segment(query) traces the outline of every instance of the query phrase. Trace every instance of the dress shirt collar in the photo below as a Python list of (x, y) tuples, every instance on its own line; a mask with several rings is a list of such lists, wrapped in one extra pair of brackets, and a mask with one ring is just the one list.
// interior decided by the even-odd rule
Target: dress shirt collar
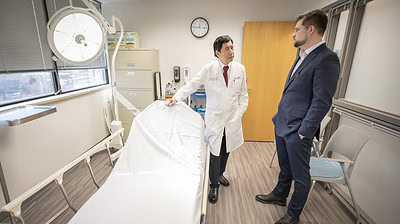
[(223, 71), (223, 69), (225, 66), (229, 66), (229, 70), (231, 67), (232, 62), (231, 62), (227, 65), (223, 64), (219, 58), (217, 59), (221, 70)]
[[(316, 50), (314, 49), (325, 43), (324, 39), (323, 41), (322, 39), (321, 41), (308, 48), (309, 49), (303, 51), (306, 53), (306, 56), (310, 54), (312, 52), (310, 51)], [(300, 53), (302, 51), (301, 49)], [(300, 56), (301, 58), (301, 55)]]

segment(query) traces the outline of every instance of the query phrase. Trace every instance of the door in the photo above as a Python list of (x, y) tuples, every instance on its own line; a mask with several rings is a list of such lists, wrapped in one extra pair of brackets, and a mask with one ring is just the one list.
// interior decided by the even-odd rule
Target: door
[(242, 62), (246, 69), (246, 74), (248, 79), (249, 99), (249, 106), (243, 118), (243, 125), (244, 137), (246, 141), (274, 141), (274, 129), (272, 119), (273, 115), (277, 112), (278, 104), (280, 100), (288, 73), (295, 59), (297, 50), (293, 45), (293, 40), (291, 36), (294, 30), (295, 22), (289, 21), (281, 22), (276, 21), (272, 22), (245, 22), (244, 33)]

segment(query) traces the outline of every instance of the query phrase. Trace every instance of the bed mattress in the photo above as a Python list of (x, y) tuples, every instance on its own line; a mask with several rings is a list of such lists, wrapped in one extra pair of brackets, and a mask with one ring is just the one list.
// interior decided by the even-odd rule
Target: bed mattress
[(167, 107), (164, 101), (155, 101), (138, 115), (134, 120), (128, 139), (112, 172), (104, 184), (78, 211), (69, 223), (73, 224), (100, 223), (119, 223), (158, 224), (162, 223), (181, 224), (200, 223), (200, 217), (206, 153), (206, 147), (204, 141), (204, 122), (200, 115), (181, 101), (172, 107)]

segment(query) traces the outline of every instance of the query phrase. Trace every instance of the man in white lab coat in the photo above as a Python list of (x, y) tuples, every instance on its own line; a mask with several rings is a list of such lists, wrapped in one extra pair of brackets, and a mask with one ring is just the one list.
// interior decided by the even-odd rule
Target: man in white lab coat
[(167, 101), (167, 106), (172, 106), (177, 102), (185, 99), (202, 85), (204, 85), (207, 99), (205, 116), (206, 130), (205, 136), (211, 150), (210, 165), (210, 191), (208, 198), (211, 203), (216, 203), (218, 199), (218, 193), (219, 185), (229, 186), (229, 181), (225, 178), (223, 174), (225, 170), (229, 153), (238, 148), (244, 143), (242, 127), (242, 117), (248, 106), (248, 96), (246, 82), (245, 67), (241, 64), (234, 61), (234, 54), (233, 41), (229, 36), (225, 35), (217, 38), (214, 43), (214, 54), (218, 59), (204, 66), (196, 76), (184, 86), (179, 89), (172, 99)]

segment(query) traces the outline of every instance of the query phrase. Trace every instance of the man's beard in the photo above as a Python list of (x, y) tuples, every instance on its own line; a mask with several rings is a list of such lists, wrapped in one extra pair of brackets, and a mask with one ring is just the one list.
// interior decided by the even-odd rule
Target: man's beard
[(296, 48), (305, 44), (307, 40), (308, 39), (303, 39), (305, 40), (298, 40), (296, 41), (295, 39), (294, 46), (295, 48), (296, 46)]

